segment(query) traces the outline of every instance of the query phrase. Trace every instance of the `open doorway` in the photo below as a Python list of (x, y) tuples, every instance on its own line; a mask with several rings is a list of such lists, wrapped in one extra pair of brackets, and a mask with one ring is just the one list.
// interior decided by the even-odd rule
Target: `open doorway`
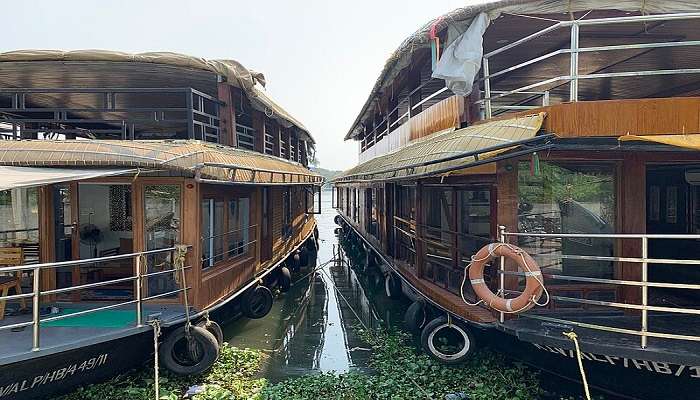
[[(646, 187), (646, 218), (647, 234), (700, 234), (700, 166), (678, 165), (647, 166)], [(665, 259), (700, 259), (700, 241), (692, 239), (650, 239), (648, 252), (650, 258)], [(649, 264), (649, 279), (653, 282), (696, 284), (700, 283), (700, 271), (696, 266), (677, 264)], [(700, 304), (700, 294), (694, 290), (650, 288), (650, 301), (656, 304), (683, 305)]]
[[(132, 185), (117, 183), (108, 184), (90, 183), (78, 183), (78, 251), (73, 258), (84, 259), (113, 256), (133, 253), (133, 238)], [(81, 284), (100, 282), (132, 276), (134, 271), (132, 258), (123, 258), (83, 266), (72, 273), (79, 273)], [(81, 300), (119, 300), (133, 297), (133, 285), (130, 281), (117, 284), (107, 285), (80, 292)]]

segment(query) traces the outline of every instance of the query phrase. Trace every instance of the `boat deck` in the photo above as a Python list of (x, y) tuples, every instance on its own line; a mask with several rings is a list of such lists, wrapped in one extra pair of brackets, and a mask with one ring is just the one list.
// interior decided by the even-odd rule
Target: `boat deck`
[[(649, 337), (647, 349), (642, 349), (640, 336), (580, 327), (573, 324), (557, 323), (522, 316), (499, 325), (499, 329), (514, 335), (523, 341), (569, 349), (573, 347), (573, 343), (561, 333), (572, 330), (576, 332), (582, 351), (602, 355), (613, 355), (627, 358), (648, 360), (692, 366), (700, 366), (700, 342), (695, 341)], [(700, 336), (700, 315), (674, 315), (649, 313), (649, 331), (654, 332)], [(622, 329), (639, 330), (641, 317), (634, 315), (624, 315), (620, 313), (592, 314), (569, 314), (549, 313), (545, 316), (582, 323), (608, 326)]]
[[(40, 351), (32, 351), (33, 331), (31, 326), (14, 329), (0, 330), (0, 365), (5, 365), (33, 357), (62, 351), (68, 349), (86, 346), (130, 335), (139, 332), (151, 330), (151, 326), (147, 324), (139, 328), (135, 326), (136, 316), (135, 307), (131, 305), (85, 314), (42, 323), (40, 331)], [(160, 304), (156, 305), (144, 305), (143, 315), (144, 321), (158, 317), (165, 325), (184, 317), (184, 307), (176, 304), (169, 305)], [(105, 306), (106, 303), (57, 303), (42, 306), (42, 319)], [(15, 313), (11, 315), (6, 314), (5, 318), (0, 321), (0, 326), (7, 326), (33, 320), (30, 310), (28, 313)], [(59, 313), (52, 313), (48, 311), (52, 307), (56, 307)]]

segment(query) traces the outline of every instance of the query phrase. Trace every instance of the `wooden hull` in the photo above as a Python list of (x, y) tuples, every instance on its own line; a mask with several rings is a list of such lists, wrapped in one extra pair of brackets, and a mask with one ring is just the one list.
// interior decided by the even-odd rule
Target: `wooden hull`
[(81, 386), (106, 380), (111, 377), (144, 364), (153, 355), (153, 332), (146, 331), (92, 345), (37, 357), (3, 366), (0, 376), (0, 399), (7, 400), (45, 399), (72, 391)]
[[(644, 400), (673, 400), (696, 399), (700, 390), (700, 366), (683, 365), (610, 355), (582, 352), (582, 358), (589, 386), (624, 398)], [(542, 343), (523, 341), (512, 335), (496, 329), (490, 329), (478, 339), (489, 346), (509, 356), (520, 360), (534, 367), (572, 381), (572, 385), (578, 385), (583, 390), (575, 349), (553, 346)]]

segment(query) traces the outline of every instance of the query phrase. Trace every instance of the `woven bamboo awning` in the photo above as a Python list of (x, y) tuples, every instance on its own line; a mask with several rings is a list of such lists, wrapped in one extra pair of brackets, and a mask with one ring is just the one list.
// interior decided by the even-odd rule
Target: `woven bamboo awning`
[(207, 180), (248, 184), (322, 184), (324, 178), (298, 163), (260, 153), (198, 141), (186, 140), (152, 140), (130, 141), (104, 140), (23, 140), (21, 141), (0, 141), (0, 165), (11, 166), (36, 167), (110, 168), (121, 167), (172, 171), (188, 176), (197, 176)]
[(532, 115), (493, 121), (453, 131), (440, 132), (417, 140), (391, 153), (372, 159), (349, 170), (333, 181), (335, 182), (370, 181), (406, 179), (440, 175), (482, 164), (487, 160), (521, 145), (538, 140), (536, 136), (542, 125), (546, 113), (540, 113)]

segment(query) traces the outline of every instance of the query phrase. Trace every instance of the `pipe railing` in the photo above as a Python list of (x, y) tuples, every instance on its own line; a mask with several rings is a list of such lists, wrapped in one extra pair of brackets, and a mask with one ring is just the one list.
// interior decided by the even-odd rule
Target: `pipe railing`
[[(0, 325), (0, 331), (22, 328), (32, 326), (32, 351), (41, 351), (41, 324), (45, 323), (131, 305), (136, 305), (136, 327), (142, 327), (144, 323), (143, 318), (143, 302), (155, 299), (176, 295), (189, 289), (184, 287), (166, 292), (144, 297), (143, 286), (149, 277), (178, 272), (180, 268), (176, 268), (148, 273), (146, 265), (142, 265), (143, 257), (177, 251), (178, 247), (165, 248), (119, 255), (77, 260), (6, 267), (0, 268), (0, 273), (13, 273), (27, 271), (32, 271), (32, 292), (30, 293), (7, 296), (0, 296), (0, 300), (5, 301), (32, 298), (32, 319), (29, 321), (5, 325)], [(135, 282), (135, 290), (134, 299), (128, 300), (67, 314), (44, 318), (40, 316), (41, 297), (69, 292), (78, 291), (125, 282)], [(90, 265), (125, 259), (133, 259), (135, 267), (135, 275), (127, 277), (48, 290), (41, 290), (41, 272), (64, 267)], [(181, 269), (190, 269), (190, 266), (183, 266)]]
[[(551, 298), (559, 301), (640, 311), (640, 323), (641, 329), (637, 330), (597, 324), (592, 324), (529, 313), (521, 314), (527, 317), (599, 330), (641, 336), (641, 348), (646, 348), (650, 337), (685, 340), (700, 341), (700, 336), (656, 332), (649, 330), (649, 311), (681, 314), (700, 315), (700, 309), (649, 305), (649, 287), (658, 288), (694, 290), (700, 290), (700, 285), (676, 283), (650, 282), (648, 272), (649, 264), (682, 265), (700, 266), (700, 260), (655, 258), (649, 257), (649, 240), (700, 240), (700, 235), (696, 234), (605, 234), (565, 233), (528, 233), (508, 232), (502, 225), (499, 229), (499, 240), (505, 244), (509, 238), (556, 239), (560, 240), (582, 238), (590, 238), (620, 240), (639, 240), (641, 247), (641, 257), (630, 257), (551, 254), (546, 256), (565, 259), (620, 262), (639, 264), (641, 269), (640, 280), (611, 279), (554, 274), (543, 271), (543, 278), (576, 282), (638, 287), (641, 291), (641, 304), (633, 304), (611, 301), (605, 301), (552, 295)], [(523, 272), (505, 271), (505, 258), (500, 256), (500, 292), (502, 297), (509, 293), (521, 293), (505, 288), (505, 276), (525, 276)], [(503, 323), (503, 314), (500, 319)]]
[[(580, 80), (609, 78), (666, 75), (700, 74), (700, 68), (689, 68), (582, 74), (579, 70), (579, 53), (627, 50), (648, 50), (662, 48), (691, 47), (700, 46), (700, 41), (694, 40), (672, 42), (642, 43), (602, 46), (580, 47), (579, 43), (580, 35), (579, 28), (585, 26), (622, 24), (642, 22), (682, 20), (700, 19), (700, 12), (686, 13), (662, 14), (575, 20), (561, 21), (497, 49), (483, 55), (482, 62), (482, 78), (484, 90), (484, 97), (475, 103), (483, 104), (486, 118), (492, 118), (494, 109), (509, 110), (520, 110), (529, 107), (516, 104), (504, 105), (495, 107), (493, 101), (516, 94), (525, 94), (533, 89), (555, 84), (562, 84), (569, 83), (569, 101), (579, 101), (579, 84)], [(490, 72), (490, 60), (495, 56), (537, 39), (549, 33), (564, 28), (570, 28), (570, 48), (556, 50), (495, 72)], [(499, 92), (493, 90), (493, 78), (502, 77), (509, 73), (549, 59), (554, 56), (569, 54), (569, 74), (553, 77), (513, 89)], [(543, 105), (548, 105), (548, 91), (545, 89), (547, 100), (543, 100)]]

